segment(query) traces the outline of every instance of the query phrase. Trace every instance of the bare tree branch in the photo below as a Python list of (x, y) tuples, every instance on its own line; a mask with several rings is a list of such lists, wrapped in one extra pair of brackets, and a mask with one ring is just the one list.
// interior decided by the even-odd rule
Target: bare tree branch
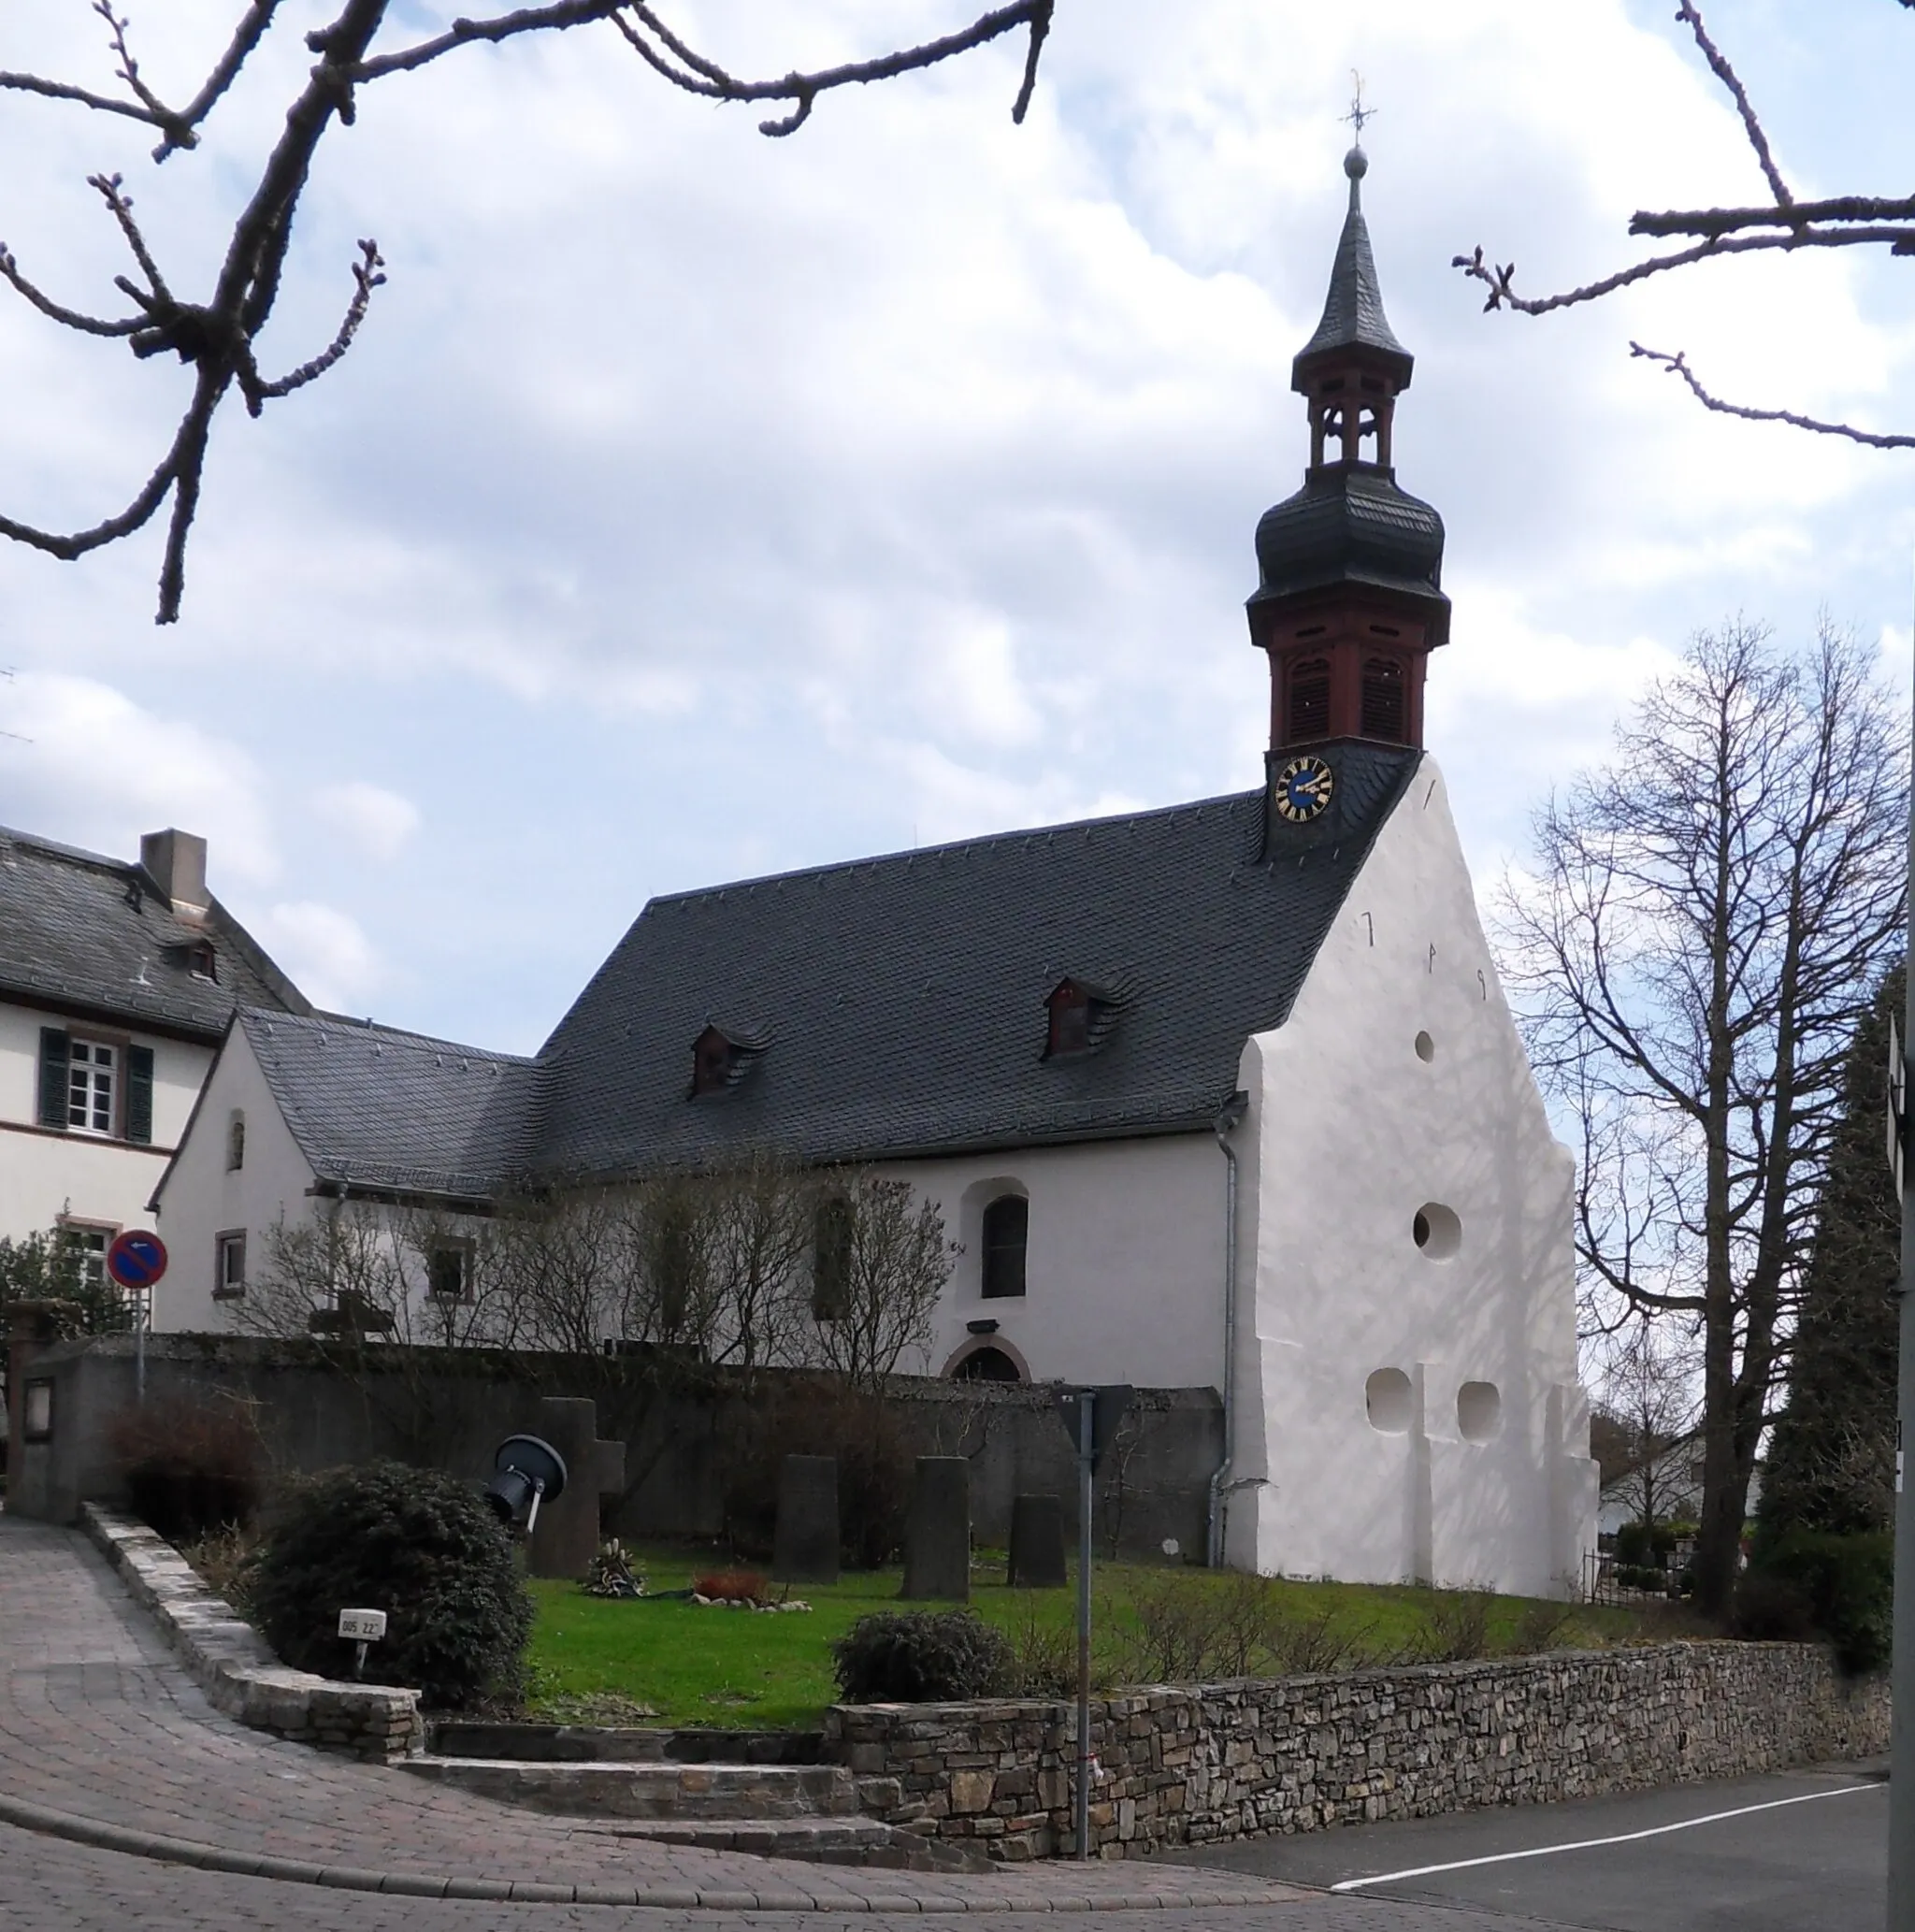
[(1698, 8), (1689, 0), (1680, 0), (1676, 18), (1690, 26), (1697, 46), (1716, 76), (1733, 97), (1749, 138), (1778, 204), (1787, 209), (1793, 199), (1774, 160), (1765, 133), (1736, 72), (1708, 35)]
[(1633, 235), (1663, 237), (1677, 235), (1721, 236), (1748, 227), (1769, 226), (1792, 227), (1825, 222), (1896, 222), (1915, 220), (1915, 197), (1886, 198), (1852, 195), (1785, 206), (1653, 212), (1639, 209), (1632, 218), (1628, 231)]
[(1823, 422), (1789, 411), (1758, 409), (1728, 402), (1712, 395), (1698, 382), (1682, 353), (1668, 353), (1631, 341), (1631, 355), (1654, 362), (1680, 377), (1696, 398), (1708, 410), (1750, 421), (1779, 423), (1814, 433), (1841, 437), (1870, 447), (1888, 449), (1915, 448), (1915, 435), (1888, 434), (1866, 431), (1843, 424)]
[[(1013, 109), (1014, 122), (1021, 123), (1028, 108), (1041, 50), (1051, 22), (1055, 0), (1019, 0), (983, 15), (969, 27), (931, 42), (875, 58), (806, 74), (794, 72), (777, 80), (742, 81), (694, 51), (673, 33), (643, 0), (630, 0), (629, 7), (613, 14), (614, 25), (655, 71), (685, 92), (726, 101), (791, 100), (797, 104), (791, 115), (759, 123), (759, 132), (775, 138), (795, 132), (808, 118), (817, 94), (848, 85), (871, 83), (933, 65), (972, 50), (1020, 27), (1029, 27), (1030, 40), (1024, 78)], [(662, 56), (638, 28), (647, 29), (667, 51)]]
[[(792, 112), (760, 124), (766, 135), (786, 136), (804, 123), (818, 94), (847, 85), (876, 82), (937, 65), (1023, 27), (1030, 37), (1013, 119), (1023, 121), (1056, 0), (1015, 0), (949, 36), (874, 59), (766, 81), (741, 80), (693, 50), (640, 0), (555, 0), (482, 20), (456, 19), (443, 35), (389, 53), (372, 51), (396, 0), (335, 0), (340, 9), (330, 24), (305, 36), (317, 60), (291, 104), (252, 193), (236, 220), (213, 289), (201, 302), (183, 299), (168, 285), (118, 174), (88, 177), (121, 229), (143, 280), (113, 278), (141, 312), (126, 319), (105, 319), (53, 300), (22, 274), (12, 254), (0, 245), (0, 277), (48, 320), (88, 336), (124, 339), (138, 358), (172, 353), (196, 369), (193, 394), (165, 456), (125, 510), (86, 530), (64, 534), (0, 516), (0, 536), (68, 560), (143, 528), (170, 493), (173, 505), (161, 570), (158, 623), (176, 620), (183, 593), (185, 551), (199, 501), (211, 425), (229, 391), (238, 386), (251, 413), (317, 381), (338, 364), (355, 340), (384, 265), (373, 242), (363, 241), (347, 314), (328, 348), (275, 382), (259, 376), (257, 342), (275, 308), (300, 202), (320, 143), (334, 123), (353, 124), (358, 86), (425, 65), (457, 48), (611, 20), (659, 75), (683, 91), (723, 100), (791, 102)], [(91, 0), (106, 26), (119, 79), (131, 97), (114, 97), (37, 75), (0, 72), (0, 92), (25, 93), (134, 120), (162, 131), (153, 162), (198, 145), (198, 129), (230, 89), (276, 21), (281, 0), (247, 0), (226, 45), (186, 108), (171, 108), (147, 83), (132, 49), (129, 22), (109, 0)]]

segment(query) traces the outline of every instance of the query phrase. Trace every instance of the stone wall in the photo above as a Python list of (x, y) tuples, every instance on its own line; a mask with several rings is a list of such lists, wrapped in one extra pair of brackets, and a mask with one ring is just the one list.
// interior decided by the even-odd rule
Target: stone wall
[[(356, 1377), (328, 1364), (314, 1348), (250, 1338), (173, 1334), (150, 1337), (145, 1361), (146, 1399), (153, 1405), (247, 1403), (259, 1421), (270, 1469), (283, 1475), (388, 1456), (478, 1478), (490, 1472), (494, 1448), (506, 1434), (537, 1429), (542, 1395), (595, 1395), (600, 1436), (625, 1441), (628, 1491), (605, 1507), (603, 1529), (618, 1536), (714, 1536), (722, 1527), (722, 1452), (744, 1399), (736, 1377), (723, 1369), (697, 1369), (683, 1387), (650, 1387), (643, 1361), (630, 1362), (625, 1387), (617, 1364), (529, 1352), (367, 1349), (367, 1371)], [(1050, 1388), (899, 1377), (891, 1391), (908, 1440), (918, 1453), (963, 1454), (970, 1460), (972, 1521), (979, 1542), (1002, 1547), (1016, 1493), (1057, 1492), (1074, 1536), (1077, 1487), (1072, 1442), (1056, 1418)], [(1213, 1390), (1140, 1390), (1098, 1480), (1096, 1506), (1100, 1551), (1159, 1558), (1167, 1539), (1192, 1553), (1204, 1549), (1208, 1482), (1221, 1457), (1221, 1405)], [(85, 1500), (123, 1507), (127, 1497), (111, 1437), (114, 1419), (136, 1402), (135, 1340), (122, 1334), (54, 1344), (36, 1356), (34, 1373), (55, 1383), (50, 1439), (15, 1445), (7, 1507), (41, 1521), (74, 1522)]]
[[(1807, 1760), (1868, 1755), (1887, 1750), (1890, 1699), (1885, 1680), (1842, 1680), (1824, 1651), (1811, 1646), (1714, 1641), (1265, 1681), (1142, 1690), (1092, 1704), (1092, 1747), (1100, 1772), (1090, 1810), (1093, 1851), (1108, 1859), (1188, 1844), (1745, 1775)], [(826, 1749), (858, 1776), (868, 1809), (898, 1824), (1015, 1860), (1075, 1852), (1072, 1808), (1074, 1707), (1008, 1701), (991, 1704), (840, 1707), (828, 1714)]]
[(222, 1599), (212, 1593), (175, 1550), (142, 1524), (90, 1504), (82, 1507), (82, 1526), (119, 1571), (131, 1593), (153, 1616), (161, 1632), (217, 1709), (243, 1723), (325, 1750), (377, 1763), (391, 1763), (419, 1751), (425, 1738), (416, 1689), (338, 1681), (284, 1666), (258, 1635)]

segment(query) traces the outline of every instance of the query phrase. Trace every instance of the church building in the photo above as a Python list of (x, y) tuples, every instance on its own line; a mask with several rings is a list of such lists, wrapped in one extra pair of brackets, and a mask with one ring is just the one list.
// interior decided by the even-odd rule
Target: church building
[(1393, 421), (1414, 364), (1387, 322), (1361, 201), (1361, 149), (1346, 157), (1350, 198), (1321, 322), (1293, 364), (1309, 435), (1304, 483), (1258, 525), (1249, 640), (1271, 667), (1271, 732), (1263, 784), (1234, 795), (684, 892), (650, 901), (536, 1057), (504, 1056), (315, 1014), (239, 1011), (154, 1203), (174, 1262), (154, 1304), (161, 1329), (223, 1330), (245, 1295), (248, 1239), (353, 1195), (480, 1215), (500, 1195), (725, 1166), (764, 1149), (814, 1169), (874, 1168), (938, 1204), (959, 1250), (922, 1373), (1218, 1390), (1227, 1446), (1213, 1484), (1213, 1558), (1266, 1573), (1571, 1594), (1595, 1535), (1596, 1479), (1576, 1358), (1571, 1155), (1555, 1141), (1486, 944), (1442, 775), (1422, 744), (1425, 671), (1450, 631), (1439, 515), (1396, 484)]

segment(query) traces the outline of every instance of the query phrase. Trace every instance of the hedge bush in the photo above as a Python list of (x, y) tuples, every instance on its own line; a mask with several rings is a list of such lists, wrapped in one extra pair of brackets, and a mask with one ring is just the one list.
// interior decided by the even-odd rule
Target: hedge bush
[(332, 1470), (298, 1484), (256, 1563), (252, 1606), (263, 1634), (287, 1664), (337, 1678), (351, 1674), (354, 1647), (336, 1636), (339, 1609), (367, 1607), (387, 1611), (388, 1632), (368, 1657), (367, 1676), (376, 1681), (418, 1687), (428, 1709), (461, 1709), (487, 1697), (514, 1698), (522, 1688), (523, 1658), (534, 1618), (512, 1538), (477, 1492), (450, 1475), (387, 1463)]
[(968, 1609), (930, 1612), (886, 1612), (863, 1615), (848, 1634), (832, 1644), (838, 1685), (850, 1702), (936, 1702), (964, 1700), (991, 1694), (1005, 1680), (1012, 1663), (1011, 1646), (1003, 1634)]
[(1889, 1662), (1893, 1624), (1893, 1535), (1886, 1532), (1845, 1534), (1792, 1529), (1758, 1551), (1753, 1576), (1764, 1578), (1793, 1591), (1811, 1617), (1815, 1630), (1831, 1644), (1842, 1667), (1854, 1675), (1879, 1670)]

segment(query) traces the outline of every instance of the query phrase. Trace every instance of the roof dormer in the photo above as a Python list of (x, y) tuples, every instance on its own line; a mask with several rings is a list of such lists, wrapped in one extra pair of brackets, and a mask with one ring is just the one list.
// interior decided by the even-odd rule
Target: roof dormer
[(748, 1073), (768, 1043), (763, 1035), (745, 1029), (725, 1026), (710, 1020), (693, 1042), (693, 1074), (686, 1098), (695, 1099), (722, 1096), (736, 1088)]
[(1049, 1060), (1088, 1054), (1102, 1045), (1113, 1026), (1119, 1002), (1115, 991), (1083, 977), (1069, 974), (1055, 986), (1044, 1001), (1047, 1016), (1046, 1044), (1042, 1058)]

